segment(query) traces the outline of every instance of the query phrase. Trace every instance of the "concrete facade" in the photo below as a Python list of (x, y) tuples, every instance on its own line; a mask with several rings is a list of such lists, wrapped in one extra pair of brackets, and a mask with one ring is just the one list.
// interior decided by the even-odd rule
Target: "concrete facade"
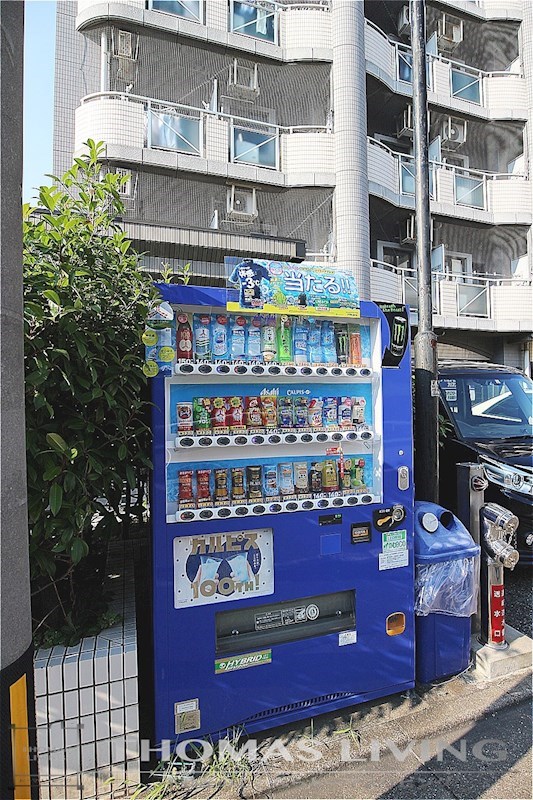
[[(262, 238), (264, 258), (284, 256), (288, 240), (304, 242), (306, 259), (334, 263), (357, 273), (362, 296), (417, 304), (414, 228), (414, 193), (410, 99), (412, 95), (410, 33), (405, 4), (391, 0), (364, 3), (323, 0), (261, 4), (261, 14), (252, 0), (162, 3), (158, 0), (84, 1), (58, 3), (54, 170), (61, 173), (89, 136), (106, 142), (106, 168), (131, 171), (124, 218), (127, 225), (153, 225), (146, 265), (155, 272), (162, 260), (177, 268), (191, 258), (203, 264), (192, 280), (218, 283), (223, 276), (220, 254), (236, 234)], [(510, 3), (449, 1), (427, 3), (429, 123), (433, 166), (431, 199), (436, 322), (463, 340), (459, 349), (471, 358), (501, 358), (524, 366), (533, 323), (523, 300), (531, 290), (533, 195), (531, 188), (531, 7), (527, 0)], [(195, 230), (195, 253), (184, 244), (158, 243), (156, 229), (163, 226)], [(470, 330), (483, 331), (485, 347), (474, 348)], [(446, 333), (439, 345), (446, 357), (454, 347)], [(216, 230), (219, 247), (213, 252), (209, 237)]]

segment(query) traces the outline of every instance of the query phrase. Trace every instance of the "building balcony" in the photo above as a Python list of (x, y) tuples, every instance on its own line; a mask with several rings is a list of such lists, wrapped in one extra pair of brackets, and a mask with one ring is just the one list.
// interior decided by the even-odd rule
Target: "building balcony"
[(133, 165), (213, 175), (234, 180), (283, 186), (334, 186), (334, 136), (328, 128), (307, 126), (285, 128), (238, 117), (116, 92), (89, 95), (83, 99), (75, 114), (75, 154), (81, 153), (88, 138), (105, 142), (107, 160)]
[[(526, 82), (522, 74), (513, 72), (485, 72), (441, 56), (427, 54), (428, 100), (431, 104), (485, 119), (504, 120), (508, 119), (527, 120), (528, 110)], [(366, 20), (365, 49), (367, 71), (396, 93), (412, 96), (412, 49), (407, 45), (391, 40), (373, 23)]]
[(456, 11), (464, 13), (481, 20), (521, 20), (523, 16), (523, 7), (522, 0), (439, 0), (440, 4), (444, 4)]
[[(106, 159), (115, 162), (222, 177), (232, 180), (283, 187), (300, 186), (335, 186), (335, 138), (331, 128), (316, 126), (282, 127), (204, 109), (164, 102), (124, 93), (110, 92), (85, 96), (75, 114), (75, 155), (81, 153), (88, 138), (106, 143)], [(438, 162), (431, 162), (431, 179), (432, 213), (489, 224), (532, 224), (530, 183), (520, 174), (496, 174), (464, 169)], [(367, 139), (369, 192), (402, 208), (414, 208), (414, 162), (412, 157), (395, 152), (374, 139)]]
[[(430, 193), (432, 214), (457, 218), (487, 224), (531, 224), (532, 218), (531, 186), (525, 176), (517, 174), (497, 174), (461, 168), (439, 162), (430, 162)], [(400, 207), (414, 209), (415, 185), (415, 169), (413, 157), (394, 152), (377, 140), (368, 138), (368, 172), (370, 193)]]
[[(473, 276), (458, 277), (439, 272), (432, 272), (433, 292), (434, 323), (436, 327), (499, 332), (531, 332), (533, 328), (530, 297), (531, 299), (532, 280)], [(371, 298), (378, 301), (406, 303), (411, 306), (412, 320), (416, 325), (418, 313), (418, 283), (415, 271), (402, 269), (377, 261), (371, 261)]]
[(331, 60), (331, 20), (329, 0), (287, 0), (281, 3), (264, 0), (260, 3), (250, 0), (212, 0), (206, 3), (201, 0), (119, 0), (110, 3), (98, 0), (78, 0), (78, 12), (76, 24), (78, 30), (111, 21), (136, 24), (186, 37), (190, 37), (277, 60)]

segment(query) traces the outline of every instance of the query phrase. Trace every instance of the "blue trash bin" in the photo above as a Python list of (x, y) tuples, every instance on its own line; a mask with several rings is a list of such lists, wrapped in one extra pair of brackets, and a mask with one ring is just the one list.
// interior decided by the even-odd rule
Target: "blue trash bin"
[(468, 667), (470, 655), (471, 615), (476, 612), (477, 602), (480, 546), (476, 545), (467, 529), (453, 514), (437, 504), (418, 501), (415, 505), (415, 589), (416, 677), (418, 682), (425, 683), (459, 673)]

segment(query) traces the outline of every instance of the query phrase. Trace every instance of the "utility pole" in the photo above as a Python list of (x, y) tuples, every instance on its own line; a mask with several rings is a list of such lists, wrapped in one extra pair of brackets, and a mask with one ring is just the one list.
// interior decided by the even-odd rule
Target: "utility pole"
[(0, 4), (0, 184), (0, 386), (1, 405), (0, 438), (1, 479), (0, 496), (0, 796), (3, 800), (28, 800), (36, 793), (30, 778), (30, 745), (34, 723), (32, 626), (31, 622), (26, 493), (23, 334), (21, 184), (22, 180), (22, 120), (24, 3), (17, 0), (4, 0)]
[(414, 340), (415, 374), (415, 489), (417, 499), (438, 503), (438, 400), (436, 336), (433, 330), (432, 305), (431, 248), (431, 226), (429, 184), (428, 121), (425, 34), (425, 0), (410, 0), (410, 11), (413, 64), (413, 108), (415, 175), (416, 240), (419, 308), (418, 313), (418, 330)]

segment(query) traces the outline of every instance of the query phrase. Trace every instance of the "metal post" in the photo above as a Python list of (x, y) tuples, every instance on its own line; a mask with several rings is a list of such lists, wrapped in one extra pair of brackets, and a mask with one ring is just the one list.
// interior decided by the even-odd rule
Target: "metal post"
[(333, 49), (332, 71), (335, 142), (335, 226), (337, 261), (338, 266), (355, 276), (361, 299), (370, 299), (370, 245), (367, 156), (366, 79), (364, 34), (365, 30), (364, 4), (362, 0), (332, 0)]
[(4, 800), (12, 798), (29, 798), (35, 794), (35, 786), (31, 787), (30, 748), (33, 744), (34, 715), (33, 706), (33, 672), (26, 492), (23, 336), (21, 183), (22, 179), (22, 127), (24, 3), (15, 0), (0, 3), (0, 190), (0, 385), (1, 411), (0, 580), (0, 797)]
[[(480, 545), (480, 515), (484, 502), (484, 492), (488, 485), (482, 464), (476, 463), (464, 463), (457, 465), (457, 509), (453, 509), (461, 521), (469, 531), (476, 544)], [(481, 592), (479, 592), (476, 614), (472, 617), (472, 634), (478, 634), (481, 626)], [(479, 583), (479, 573), (477, 579)]]
[(415, 489), (417, 498), (432, 502), (438, 502), (438, 395), (436, 337), (433, 329), (432, 310), (430, 215), (428, 133), (425, 32), (425, 15), (424, 0), (410, 0), (413, 62), (413, 106), (415, 174), (416, 240), (418, 276), (418, 330), (414, 340), (415, 376), (415, 437), (416, 449), (415, 472)]
[(483, 645), (495, 649), (504, 649), (508, 646), (505, 640), (504, 567), (513, 570), (519, 559), (519, 554), (510, 543), (518, 526), (518, 518), (506, 509), (496, 504), (487, 504), (482, 507), (480, 516), (481, 524), (481, 580), (480, 584), (481, 606), (481, 620), (480, 641)]

